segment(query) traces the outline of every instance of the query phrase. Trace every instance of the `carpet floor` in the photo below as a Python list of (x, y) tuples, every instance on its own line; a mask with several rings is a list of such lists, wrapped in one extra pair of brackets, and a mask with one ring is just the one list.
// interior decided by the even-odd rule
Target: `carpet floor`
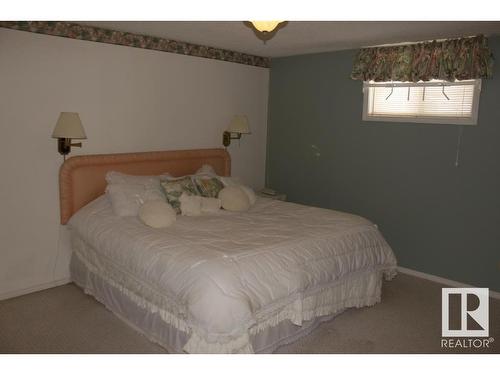
[[(291, 344), (277, 349), (278, 353), (500, 353), (500, 342), (491, 341), (489, 349), (453, 349), (441, 348), (441, 284), (406, 275), (400, 274), (393, 280), (383, 284), (382, 302), (371, 307), (348, 310), (333, 320), (322, 324), (309, 335)], [(164, 349), (153, 343), (124, 323), (93, 298), (84, 294), (74, 283), (0, 302), (0, 353), (166, 353)], [(500, 341), (500, 300), (490, 298), (490, 337)]]

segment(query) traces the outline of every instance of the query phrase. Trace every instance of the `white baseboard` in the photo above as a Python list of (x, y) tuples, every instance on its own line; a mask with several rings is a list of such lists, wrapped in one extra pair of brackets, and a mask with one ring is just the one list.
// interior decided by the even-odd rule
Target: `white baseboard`
[(68, 283), (71, 281), (69, 277), (57, 280), (32, 286), (27, 288), (21, 289), (0, 294), (0, 300), (4, 300), (35, 292), (54, 287), (63, 285)]
[[(425, 279), (452, 287), (473, 288), (474, 286), (456, 281), (437, 276), (410, 269), (403, 267), (398, 266), (398, 271), (402, 273), (421, 278)], [(494, 291), (490, 289), (489, 292), (491, 298), (500, 299), (500, 292)]]

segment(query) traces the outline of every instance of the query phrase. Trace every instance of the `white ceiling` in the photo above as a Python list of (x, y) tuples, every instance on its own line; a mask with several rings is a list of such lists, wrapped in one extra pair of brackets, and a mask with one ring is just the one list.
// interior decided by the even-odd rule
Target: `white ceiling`
[(476, 35), (481, 33), (487, 35), (500, 34), (500, 22), (461, 21), (405, 22), (399, 21), (395, 22), (379, 21), (368, 22), (356, 21), (335, 21), (329, 22), (291, 21), (283, 28), (266, 44), (256, 38), (252, 31), (241, 22), (197, 21), (151, 21), (147, 22), (137, 21), (106, 21), (102, 22), (77, 22), (84, 24), (115, 30), (160, 37), (231, 50), (261, 56), (276, 57), (323, 52), (384, 44), (421, 41), (425, 40)]

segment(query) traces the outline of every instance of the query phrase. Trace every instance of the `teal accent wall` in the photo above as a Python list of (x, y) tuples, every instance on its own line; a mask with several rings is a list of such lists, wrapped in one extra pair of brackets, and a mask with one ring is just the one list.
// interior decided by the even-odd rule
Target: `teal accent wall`
[[(463, 126), (459, 168), (455, 167), (455, 160), (459, 125), (369, 122), (362, 121), (362, 82), (349, 79), (355, 50), (272, 59), (271, 68), (267, 163), (267, 185), (287, 194), (289, 201), (354, 213), (368, 218), (377, 224), (396, 254), (400, 266), (474, 285), (500, 291), (500, 60), (495, 64), (493, 80), (483, 80), (477, 126)], [(500, 38), (490, 38), (490, 45), (495, 56), (500, 59)]]

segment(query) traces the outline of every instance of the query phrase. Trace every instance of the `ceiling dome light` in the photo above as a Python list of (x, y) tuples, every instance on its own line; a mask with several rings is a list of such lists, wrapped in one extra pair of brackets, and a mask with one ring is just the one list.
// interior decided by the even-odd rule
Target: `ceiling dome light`
[(250, 21), (254, 27), (256, 29), (261, 32), (272, 32), (282, 21)]
[(252, 29), (257, 37), (265, 43), (275, 35), (277, 31), (287, 25), (289, 23), (286, 21), (244, 21), (243, 23), (248, 27)]

